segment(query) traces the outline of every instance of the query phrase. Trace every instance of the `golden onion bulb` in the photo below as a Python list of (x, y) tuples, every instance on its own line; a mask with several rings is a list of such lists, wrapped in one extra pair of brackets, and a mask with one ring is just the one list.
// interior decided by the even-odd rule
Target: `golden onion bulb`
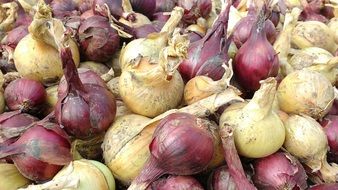
[(278, 88), (277, 92), (277, 96), (279, 104), (281, 110), (287, 113), (300, 114), (305, 114), (310, 116), (316, 119), (320, 119), (327, 114), (332, 106), (334, 98), (334, 89), (330, 82), (326, 77), (319, 73), (315, 71), (307, 70), (304, 69), (293, 72), (285, 77), (281, 82)]

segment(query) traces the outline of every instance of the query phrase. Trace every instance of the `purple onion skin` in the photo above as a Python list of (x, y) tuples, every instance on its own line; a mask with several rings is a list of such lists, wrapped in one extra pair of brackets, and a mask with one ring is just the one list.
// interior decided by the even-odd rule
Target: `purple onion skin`
[(329, 184), (322, 184), (314, 186), (308, 189), (309, 190), (337, 190), (338, 188), (338, 183), (333, 183)]
[(301, 2), (303, 5), (303, 10), (299, 18), (299, 20), (304, 21), (317, 21), (325, 23), (329, 22), (328, 21), (328, 20), (325, 16), (321, 15), (320, 11), (321, 11), (324, 1), (322, 0), (314, 0), (310, 2), (309, 3), (305, 1)]
[(110, 124), (114, 121), (116, 112), (116, 105), (114, 96), (106, 87), (99, 84), (97, 78), (93, 77), (95, 72), (89, 72), (85, 73), (90, 79), (85, 83), (81, 81), (74, 62), (72, 58), (72, 54), (69, 48), (63, 48), (61, 51), (61, 56), (65, 78), (67, 82), (66, 89), (62, 85), (58, 90), (58, 101), (55, 110), (55, 115), (59, 124), (63, 125), (65, 130), (67, 133), (80, 139), (86, 139), (102, 133), (109, 128)]
[(123, 12), (122, 5), (122, 0), (94, 0), (93, 5), (92, 3), (92, 7), (93, 11), (97, 14), (100, 14), (104, 16), (107, 16), (107, 14), (108, 13), (99, 11), (95, 8), (98, 6), (102, 8), (100, 9), (104, 9), (105, 8), (105, 4), (107, 4), (109, 8), (110, 12), (114, 17), (118, 19), (122, 16), (124, 11)]
[(167, 22), (170, 17), (171, 16), (163, 13), (165, 12), (157, 12), (159, 13), (154, 13), (152, 17), (154, 21), (156, 21), (165, 22), (163, 23)]
[(134, 33), (133, 37), (136, 39), (141, 38), (146, 38), (149, 34), (154, 33), (160, 32), (160, 30), (157, 30), (153, 24), (147, 24), (140, 27), (136, 28), (135, 28), (133, 33)]
[(13, 111), (11, 112), (6, 112), (0, 115), (0, 131), (5, 129), (18, 128), (22, 128), (32, 124), (33, 123), (39, 120), (37, 118), (25, 113), (21, 113), (18, 111)]
[(195, 23), (198, 18), (201, 17), (202, 17), (206, 18), (210, 13), (212, 8), (212, 4), (211, 0), (178, 0), (177, 5), (185, 9), (184, 12), (183, 21), (186, 23), (191, 24)]
[(330, 148), (328, 154), (328, 159), (337, 163), (338, 163), (338, 116), (336, 115), (328, 115), (326, 116), (325, 116), (321, 122), (320, 122), (322, 126), (323, 127), (328, 140), (328, 143)]
[(12, 48), (15, 48), (17, 44), (18, 44), (20, 40), (28, 34), (28, 26), (24, 25), (22, 25), (15, 28), (8, 32), (7, 36), (6, 41), (5, 43)]
[(147, 189), (148, 190), (204, 190), (201, 184), (194, 178), (190, 176), (170, 176), (166, 178), (161, 178), (153, 182)]
[(75, 14), (77, 14), (77, 6), (75, 2), (71, 0), (53, 0), (50, 4), (50, 5), (52, 9), (53, 15), (55, 18), (64, 19), (62, 18), (67, 17), (71, 16)]
[[(194, 77), (199, 73), (200, 76), (203, 73), (209, 73), (208, 76), (214, 80), (219, 80), (224, 72), (224, 68), (218, 64), (213, 64), (211, 60), (216, 59), (222, 59), (222, 63), (228, 63), (228, 57), (227, 53), (228, 51), (229, 39), (225, 39), (226, 37), (227, 25), (230, 8), (230, 3), (225, 10), (221, 12), (219, 16), (211, 30), (200, 40), (190, 44), (188, 51), (188, 58), (181, 63), (179, 67), (179, 71), (185, 81), (187, 81)], [(211, 62), (211, 66), (205, 67), (201, 70), (201, 67), (208, 62), (209, 65)], [(218, 71), (216, 74), (209, 71), (214, 70)]]
[(286, 189), (293, 189), (291, 190), (306, 189), (307, 187), (307, 176), (303, 167), (299, 161), (295, 158), (289, 154), (281, 152), (277, 152), (269, 156), (255, 160), (254, 165), (254, 169), (255, 173), (253, 177), (253, 181), (258, 189), (266, 190), (281, 189), (279, 190)]
[(130, 0), (130, 2), (132, 6), (134, 11), (140, 13), (141, 13), (149, 18), (151, 18), (155, 11), (156, 7), (156, 0)]
[[(51, 179), (63, 166), (67, 164), (72, 160), (70, 152), (70, 141), (65, 133), (58, 125), (50, 123), (44, 123), (43, 125), (41, 124), (35, 126), (27, 130), (17, 141), (10, 145), (6, 147), (0, 147), (0, 158), (9, 157), (14, 163), (22, 175), (31, 180), (36, 181), (43, 181)], [(38, 154), (36, 154), (38, 150)]]
[(87, 61), (105, 62), (112, 58), (112, 57), (118, 48), (119, 47), (120, 39), (117, 33), (110, 25), (107, 18), (97, 15), (88, 18), (82, 22), (79, 28), (79, 36), (80, 46), (81, 52)]
[(39, 107), (43, 104), (46, 99), (46, 91), (44, 87), (40, 82), (30, 79), (20, 78), (22, 79), (17, 79), (11, 82), (6, 88), (4, 94), (6, 104), (10, 110), (20, 110), (23, 112), (38, 112)]
[(155, 12), (168, 12), (172, 11), (175, 6), (177, 0), (156, 0), (156, 5)]
[(188, 36), (190, 43), (192, 43), (202, 39), (203, 37), (203, 35), (201, 35), (196, 32), (188, 32)]
[(208, 190), (237, 190), (236, 184), (230, 174), (227, 166), (223, 166), (219, 167), (212, 172), (209, 178), (208, 185)]

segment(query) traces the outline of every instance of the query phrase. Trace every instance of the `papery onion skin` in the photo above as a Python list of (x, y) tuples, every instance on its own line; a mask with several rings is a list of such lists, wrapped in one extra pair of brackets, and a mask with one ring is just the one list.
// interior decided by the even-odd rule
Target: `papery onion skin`
[(281, 152), (277, 152), (267, 157), (255, 160), (253, 165), (255, 173), (254, 172), (253, 181), (258, 189), (263, 189), (307, 189), (307, 176), (303, 167), (297, 159), (290, 155), (286, 153)]
[(46, 99), (46, 91), (44, 87), (40, 82), (34, 80), (22, 78), (11, 82), (6, 88), (4, 94), (6, 103), (10, 110), (20, 110), (23, 112), (38, 112), (39, 107), (43, 104)]
[(316, 119), (321, 118), (329, 112), (332, 106), (334, 97), (334, 93), (333, 88), (330, 82), (326, 77), (319, 73), (314, 71), (306, 70), (298, 70), (286, 76), (281, 82), (278, 88), (277, 92), (277, 96), (279, 104), (281, 110), (287, 113), (300, 114), (306, 114)]
[[(60, 170), (63, 166), (71, 161), (70, 148), (70, 144), (67, 136), (61, 128), (55, 124), (49, 123), (45, 123), (43, 124), (39, 124), (29, 129), (14, 143), (5, 148), (0, 150), (2, 156), (6, 155), (10, 157), (22, 175), (29, 179), (36, 181), (42, 181), (50, 179)], [(36, 151), (40, 151), (39, 154), (33, 152)]]
[(103, 16), (107, 16), (107, 12), (103, 13), (101, 11), (97, 10), (97, 7), (100, 7), (101, 9), (105, 9), (105, 4), (107, 4), (109, 8), (110, 12), (114, 17), (118, 19), (118, 18), (122, 16), (124, 12), (122, 8), (122, 0), (94, 0), (92, 6), (93, 11), (97, 14), (97, 13), (103, 15)]
[(208, 182), (208, 190), (237, 190), (237, 188), (236, 184), (231, 176), (231, 175), (228, 170), (229, 170), (227, 166), (221, 166), (216, 169), (210, 174)]
[(327, 184), (328, 183), (324, 184), (316, 185), (314, 186), (309, 188), (308, 190), (333, 190), (338, 189), (338, 183), (333, 183)]
[(21, 39), (27, 35), (28, 35), (28, 29), (26, 25), (21, 25), (8, 32), (5, 43), (9, 46), (13, 48), (15, 48)]
[(149, 18), (151, 18), (154, 12), (155, 12), (156, 6), (157, 1), (155, 0), (130, 0), (130, 2), (132, 6), (134, 11), (141, 13), (145, 15)]
[(194, 178), (190, 176), (170, 176), (166, 178), (161, 178), (153, 182), (147, 189), (148, 190), (204, 190), (201, 184)]
[(117, 33), (110, 25), (107, 18), (97, 15), (88, 18), (82, 22), (79, 28), (79, 35), (81, 47), (81, 51), (87, 61), (105, 62), (109, 60), (113, 55), (116, 51), (119, 46), (120, 39)]
[(71, 16), (75, 12), (76, 12), (77, 7), (76, 3), (72, 0), (54, 0), (50, 3), (51, 9), (52, 7), (54, 17), (57, 18), (62, 19), (65, 17)]
[(325, 133), (327, 136), (328, 142), (330, 149), (329, 148), (328, 158), (333, 161), (338, 162), (338, 143), (337, 139), (338, 135), (338, 116), (334, 115), (328, 115), (324, 117), (320, 123), (324, 128)]
[(206, 18), (210, 13), (212, 9), (212, 1), (210, 0), (178, 0), (177, 3), (177, 5), (185, 9), (185, 12), (183, 17), (183, 21), (190, 24), (194, 23), (199, 17), (203, 17)]

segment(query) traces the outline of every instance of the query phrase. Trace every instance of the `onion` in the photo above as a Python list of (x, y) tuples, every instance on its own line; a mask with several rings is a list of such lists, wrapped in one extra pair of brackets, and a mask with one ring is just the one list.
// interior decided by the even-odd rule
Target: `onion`
[(316, 71), (322, 74), (334, 85), (338, 79), (337, 76), (338, 71), (337, 67), (338, 63), (338, 57), (333, 57), (331, 53), (321, 48), (315, 47), (308, 47), (310, 48), (305, 48), (297, 52), (290, 58), (289, 63), (291, 67), (295, 70), (300, 70), (304, 68)]
[(327, 183), (333, 182), (337, 181), (338, 166), (334, 164), (332, 165), (328, 164), (326, 160), (326, 156), (328, 149), (328, 142), (324, 131), (320, 125), (314, 119), (310, 117), (305, 115), (302, 116), (296, 115), (291, 116), (284, 122), (286, 130), (286, 137), (284, 145), (287, 151), (297, 158), (311, 169), (313, 173), (318, 171), (321, 175), (321, 178)]
[(55, 86), (51, 86), (47, 88), (46, 89), (46, 100), (44, 106), (44, 115), (47, 115), (53, 111), (54, 111), (55, 107), (55, 106), (57, 103), (57, 101), (58, 85), (53, 85)]
[[(132, 6), (135, 11), (141, 13), (145, 15), (149, 18), (152, 18), (153, 13), (154, 14), (156, 6), (156, 4), (158, 0), (130, 0), (130, 2)], [(173, 9), (169, 10), (170, 11)]]
[(29, 179), (36, 181), (41, 181), (51, 179), (62, 167), (62, 165), (66, 165), (71, 161), (70, 148), (70, 144), (66, 134), (64, 132), (58, 125), (50, 123), (45, 123), (41, 124), (38, 124), (24, 132), (20, 138), (14, 143), (6, 147), (0, 146), (0, 158), (8, 157), (12, 159), (14, 163), (22, 175)]
[(17, 16), (18, 15), (16, 15), (19, 8), (18, 4), (15, 2), (7, 2), (9, 3), (4, 3), (0, 5), (0, 31), (5, 32), (10, 31), (15, 25), (15, 20)]
[(177, 30), (173, 35), (172, 39), (169, 40), (169, 46), (162, 49), (158, 55), (159, 59), (157, 63), (148, 57), (142, 57), (137, 60), (133, 60), (139, 63), (135, 63), (134, 68), (128, 70), (122, 71), (119, 81), (119, 92), (124, 102), (131, 111), (135, 113), (149, 117), (154, 117), (168, 110), (175, 108), (180, 104), (183, 94), (184, 83), (179, 73), (176, 69), (180, 61), (185, 58), (189, 42), (186, 36), (179, 34)]
[(178, 0), (177, 3), (177, 5), (183, 8), (184, 8), (185, 12), (183, 17), (183, 21), (190, 24), (197, 22), (195, 21), (200, 17), (204, 17), (204, 18), (208, 17), (211, 11), (212, 7), (212, 1), (210, 0)]
[(277, 76), (279, 67), (279, 61), (273, 48), (271, 44), (267, 41), (266, 33), (264, 29), (265, 25), (265, 18), (263, 9), (260, 13), (257, 21), (250, 31), (250, 35), (248, 39), (241, 47), (238, 51), (235, 57), (234, 72), (236, 78), (244, 89), (248, 91), (256, 91), (260, 86), (260, 81), (265, 79), (269, 77), (273, 77)]
[(7, 86), (4, 93), (5, 99), (7, 105), (10, 110), (19, 110), (23, 112), (38, 113), (40, 110), (41, 106), (44, 102), (46, 99), (46, 91), (44, 87), (41, 83), (34, 80), (22, 78), (13, 81)]
[(59, 124), (63, 125), (67, 133), (81, 139), (89, 138), (102, 133), (108, 128), (115, 118), (116, 110), (115, 98), (105, 87), (96, 83), (98, 76), (97, 76), (96, 80), (91, 80), (88, 76), (87, 79), (90, 82), (81, 81), (72, 58), (72, 53), (69, 47), (61, 47), (60, 52), (66, 81), (66, 85), (64, 85), (60, 82), (58, 93), (58, 101), (55, 110), (55, 115)]
[(29, 184), (30, 182), (31, 181), (25, 178), (25, 177), (21, 175), (17, 169), (14, 164), (0, 163), (0, 177), (3, 179), (7, 179), (1, 181), (1, 188), (8, 190), (16, 190), (21, 187), (23, 187)]
[(98, 75), (100, 76), (107, 73), (109, 70), (109, 68), (105, 65), (100, 63), (89, 61), (85, 61), (87, 62), (81, 62), (79, 68), (85, 68), (89, 69), (93, 71)]
[(88, 18), (82, 22), (79, 28), (79, 35), (81, 47), (81, 51), (87, 61), (105, 62), (109, 60), (113, 55), (116, 51), (119, 46), (119, 37), (116, 31), (111, 27), (107, 18), (97, 15)]
[(28, 33), (28, 27), (25, 25), (21, 25), (8, 32), (5, 42), (7, 45), (13, 48), (15, 48), (21, 39), (25, 37)]
[(298, 160), (292, 156), (286, 153), (280, 152), (276, 153), (271, 155), (267, 157), (261, 158), (254, 162), (254, 169), (255, 173), (253, 177), (253, 180), (258, 189), (307, 189), (307, 177), (304, 168)]
[[(255, 25), (255, 23), (257, 20), (258, 13), (257, 10), (258, 8), (253, 1), (252, 1), (249, 8), (248, 7), (248, 12), (247, 16), (241, 19), (235, 26), (233, 30), (233, 34), (234, 36), (233, 38), (236, 45), (239, 48), (248, 40), (251, 33), (252, 33), (252, 29)], [(267, 19), (263, 27), (266, 34), (266, 37), (271, 44), (273, 44), (276, 39), (277, 35), (277, 33), (274, 25), (271, 20)]]
[(51, 7), (53, 11), (53, 15), (55, 18), (62, 19), (65, 17), (73, 16), (75, 11), (76, 13), (77, 5), (73, 0), (53, 0), (50, 4)]
[(171, 0), (156, 0), (156, 7), (155, 12), (168, 12), (172, 11), (175, 6), (175, 1)]
[[(38, 10), (35, 16), (33, 21), (29, 27), (30, 34), (26, 36), (20, 41), (15, 49), (14, 54), (14, 60), (15, 66), (21, 76), (37, 80), (45, 84), (49, 84), (57, 82), (61, 78), (63, 74), (61, 65), (61, 61), (55, 41), (56, 41), (62, 36), (64, 31), (62, 22), (59, 20), (51, 18), (51, 9), (46, 5), (41, 2), (38, 6)], [(78, 49), (76, 43), (72, 40), (70, 40), (70, 47), (72, 51), (75, 64), (78, 65), (79, 63), (79, 56)], [(47, 26), (47, 22), (52, 22), (52, 27), (51, 25), (49, 29)]]
[(209, 77), (215, 80), (219, 80), (223, 76), (224, 70), (222, 67), (223, 64), (228, 62), (228, 56), (227, 54), (230, 43), (230, 39), (226, 39), (226, 36), (229, 14), (231, 4), (229, 2), (226, 7), (220, 14), (212, 27), (206, 35), (202, 39), (191, 44), (188, 51), (188, 59), (184, 60), (179, 66), (179, 70), (183, 78), (187, 81), (197, 75), (204, 75)]
[[(140, 190), (145, 189), (155, 180), (164, 174), (185, 175), (190, 175), (198, 173), (205, 169), (213, 158), (214, 150), (212, 135), (208, 131), (208, 127), (206, 122), (197, 118), (198, 117), (185, 113), (173, 113), (161, 120), (154, 133), (152, 141), (149, 146), (151, 156), (136, 179), (135, 178), (127, 190)], [(199, 146), (195, 146), (196, 141), (200, 141)]]
[(292, 44), (301, 49), (308, 47), (317, 47), (322, 48), (332, 53), (336, 50), (337, 47), (335, 43), (335, 34), (331, 32), (331, 31), (328, 26), (321, 22), (317, 21), (306, 21), (304, 22), (298, 22), (298, 23), (292, 33)]
[(92, 9), (94, 10), (94, 13), (104, 15), (102, 16), (107, 16), (107, 11), (101, 11), (104, 10), (106, 5), (104, 4), (107, 4), (109, 11), (114, 17), (118, 19), (119, 18), (122, 16), (125, 16), (122, 7), (122, 0), (94, 0), (92, 5), (93, 5)]
[(338, 187), (338, 183), (330, 183), (328, 184), (322, 184), (314, 186), (308, 189), (309, 190), (330, 190), (337, 189)]
[(147, 189), (148, 190), (204, 190), (200, 183), (194, 178), (190, 176), (170, 176), (166, 178), (161, 178), (153, 182)]
[(237, 190), (237, 188), (236, 184), (231, 176), (231, 175), (227, 166), (221, 166), (213, 171), (210, 175), (209, 178), (208, 189), (211, 190)]
[(278, 100), (279, 104), (281, 110), (287, 113), (300, 114), (305, 114), (317, 119), (321, 118), (328, 113), (332, 106), (334, 98), (334, 93), (333, 88), (330, 82), (326, 77), (319, 73), (314, 71), (306, 70), (298, 70), (286, 76), (281, 82), (278, 88), (277, 95)]
[(4, 75), (2, 73), (0, 69), (0, 114), (4, 112), (5, 110), (5, 105), (6, 107), (4, 95), (3, 93), (3, 89), (2, 87), (5, 81), (4, 79)]
[(119, 22), (124, 24), (130, 27), (135, 28), (148, 24), (151, 24), (151, 22), (149, 19), (149, 18), (142, 14), (134, 12), (132, 8), (132, 6), (129, 0), (122, 0), (122, 6), (125, 13), (129, 15), (125, 18), (120, 18)]
[(334, 33), (335, 43), (338, 44), (338, 18), (332, 18), (328, 24), (328, 26), (330, 29), (332, 33), (333, 35)]
[(1, 133), (0, 138), (0, 143), (1, 143), (8, 140), (9, 139), (13, 140), (14, 139), (27, 129), (30, 125), (37, 121), (38, 121), (38, 119), (30, 115), (25, 113), (21, 113), (17, 111), (12, 111), (14, 112), (6, 112), (0, 115), (0, 129)]
[(91, 189), (102, 190), (115, 190), (115, 181), (113, 175), (105, 165), (97, 161), (91, 160), (82, 159), (80, 160), (75, 160), (58, 172), (52, 180), (42, 184), (34, 185), (30, 185), (26, 188), (20, 189), (18, 190), (27, 190), (48, 189), (66, 189), (87, 190)]
[[(272, 108), (273, 103), (275, 98), (277, 82), (274, 78), (269, 78), (261, 82), (261, 86), (259, 90), (255, 92), (253, 98), (247, 103), (241, 103), (233, 104), (226, 109), (223, 113), (220, 120), (220, 124), (226, 124), (234, 127), (234, 138), (237, 150), (240, 155), (251, 158), (259, 158), (267, 156), (277, 151), (283, 144), (285, 137), (285, 129), (281, 120)], [(275, 133), (270, 133), (272, 129)]]
[(338, 132), (338, 116), (334, 115), (326, 115), (328, 116), (324, 117), (322, 121), (320, 122), (323, 127), (328, 140), (328, 144), (330, 148), (329, 150), (328, 157), (329, 159), (334, 161), (337, 162), (338, 160), (337, 158), (338, 154), (338, 144), (337, 140)]
[(300, 16), (300, 20), (305, 21), (317, 21), (325, 23), (328, 22), (328, 19), (324, 16), (320, 14), (321, 9), (324, 5), (324, 1), (322, 0), (313, 0), (309, 3), (308, 4), (307, 0), (300, 0), (301, 3), (303, 7), (303, 10)]
[(104, 137), (104, 134), (102, 134), (86, 140), (77, 139), (72, 142), (72, 152), (74, 159), (80, 159), (84, 158), (86, 159), (101, 160), (102, 158), (102, 152), (101, 145), (103, 141)]

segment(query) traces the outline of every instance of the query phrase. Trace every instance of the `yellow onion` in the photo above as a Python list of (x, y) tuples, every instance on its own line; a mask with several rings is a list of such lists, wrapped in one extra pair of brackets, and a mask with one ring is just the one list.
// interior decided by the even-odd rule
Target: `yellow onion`
[(151, 22), (148, 17), (140, 13), (138, 13), (134, 12), (131, 4), (129, 0), (122, 0), (122, 7), (124, 12), (128, 15), (126, 19), (122, 17), (118, 21), (128, 26), (133, 28), (137, 28), (147, 24), (151, 24)]
[(324, 49), (332, 53), (336, 50), (337, 46), (335, 43), (335, 37), (334, 35), (328, 26), (321, 22), (317, 21), (306, 21), (304, 22), (298, 22), (292, 33), (292, 44), (301, 49), (309, 47), (319, 47)]
[(132, 112), (149, 117), (154, 117), (168, 110), (175, 108), (180, 104), (183, 94), (184, 83), (180, 74), (177, 70), (179, 63), (186, 57), (189, 41), (186, 35), (180, 35), (177, 29), (173, 36), (169, 41), (169, 46), (162, 49), (159, 54), (159, 58), (158, 62), (154, 62), (150, 57), (139, 57), (132, 69), (127, 70), (123, 70), (119, 80), (119, 92), (122, 99), (127, 106)]
[(117, 50), (113, 57), (111, 62), (107, 64), (109, 64), (108, 66), (112, 68), (113, 68), (114, 72), (114, 74), (116, 77), (121, 75), (121, 69), (119, 61), (119, 57), (120, 57), (121, 50), (119, 50), (121, 49)]
[(290, 66), (295, 70), (300, 70), (304, 68), (311, 70), (316, 71), (322, 74), (333, 84), (335, 84), (337, 80), (338, 68), (337, 69), (338, 61), (338, 57), (334, 57), (331, 53), (324, 49), (316, 47), (309, 47), (296, 52), (290, 59), (289, 62)]
[(117, 98), (116, 103), (117, 107), (116, 118), (119, 117), (130, 114), (132, 114), (132, 113), (126, 106), (122, 100), (118, 100)]
[(142, 168), (150, 154), (148, 148), (148, 146), (152, 139), (152, 135), (157, 125), (152, 125), (148, 127), (143, 129), (143, 124), (151, 120), (149, 118), (139, 115), (133, 114), (117, 117), (113, 124), (108, 130), (105, 135), (104, 140), (102, 146), (103, 152), (103, 156), (105, 163), (111, 170), (115, 178), (122, 182), (124, 184), (130, 184), (133, 179), (139, 174)]
[(334, 91), (333, 87), (330, 82), (326, 77), (319, 73), (314, 71), (304, 69), (293, 72), (285, 77), (281, 82), (278, 88), (277, 93), (278, 100), (279, 104), (281, 110), (287, 113), (300, 114), (305, 114), (310, 116), (316, 119), (320, 119), (327, 114), (332, 106), (334, 98)]
[[(57, 82), (62, 77), (63, 73), (61, 59), (59, 55), (57, 43), (61, 38), (65, 30), (62, 21), (52, 18), (51, 8), (47, 5), (43, 3), (39, 3), (38, 8), (33, 21), (29, 27), (29, 34), (20, 41), (14, 51), (14, 60), (15, 66), (21, 76), (39, 81), (45, 84), (49, 84)], [(74, 62), (78, 67), (80, 59), (78, 47), (74, 41), (70, 39), (69, 41), (69, 45), (72, 52)]]
[(31, 181), (27, 179), (23, 176), (20, 173), (17, 169), (14, 164), (0, 163), (0, 188), (4, 190), (16, 190), (19, 188), (27, 186), (30, 182)]
[(249, 102), (232, 104), (225, 110), (220, 119), (220, 124), (232, 125), (234, 129), (234, 139), (237, 150), (240, 155), (251, 158), (259, 158), (267, 156), (279, 150), (284, 143), (285, 135), (285, 129), (281, 120), (277, 114), (273, 109), (273, 105), (276, 92), (277, 81), (273, 78), (269, 78), (261, 82), (261, 86), (259, 90), (255, 92), (254, 96)]
[(82, 159), (80, 160), (76, 160), (72, 162), (67, 166), (66, 166), (60, 171), (55, 176), (52, 180), (47, 182), (43, 184), (35, 185), (31, 185), (24, 189), (19, 190), (37, 190), (42, 189), (65, 190), (115, 190), (115, 181), (113, 175), (105, 165), (97, 161), (91, 160)]
[(46, 87), (46, 92), (47, 94), (45, 103), (44, 108), (45, 109), (44, 114), (47, 115), (53, 111), (54, 111), (54, 108), (57, 102), (57, 93), (58, 85), (53, 85), (55, 86), (51, 86), (47, 88)]
[(120, 77), (116, 77), (112, 79), (108, 82), (107, 81), (107, 86), (109, 90), (113, 93), (114, 97), (118, 98), (117, 99), (121, 98), (120, 94), (119, 93), (119, 83)]
[(79, 68), (86, 68), (91, 70), (98, 74), (99, 76), (105, 74), (109, 71), (109, 68), (105, 65), (104, 64), (91, 61), (84, 61), (86, 62), (81, 62), (79, 66)]
[(284, 145), (287, 151), (297, 158), (312, 169), (312, 172), (320, 172), (321, 176), (326, 183), (335, 182), (338, 180), (338, 165), (334, 164), (332, 166), (327, 163), (326, 156), (328, 149), (328, 143), (326, 135), (321, 126), (317, 121), (310, 117), (305, 115), (301, 116), (297, 115), (292, 115), (284, 122), (286, 130), (286, 137)]
[(333, 34), (334, 34), (335, 42), (337, 45), (338, 43), (338, 18), (336, 17), (334, 18), (333, 18), (329, 21), (328, 26)]
[(148, 35), (147, 38), (141, 38), (133, 40), (126, 45), (121, 51), (119, 60), (121, 69), (123, 71), (130, 68), (135, 64), (135, 60), (141, 57), (147, 57), (151, 58), (154, 63), (157, 63), (159, 58), (159, 54), (162, 49), (167, 46), (169, 38), (171, 34), (180, 21), (183, 15), (183, 8), (177, 7), (172, 11), (170, 19), (167, 22), (163, 27), (160, 33), (153, 33)]

